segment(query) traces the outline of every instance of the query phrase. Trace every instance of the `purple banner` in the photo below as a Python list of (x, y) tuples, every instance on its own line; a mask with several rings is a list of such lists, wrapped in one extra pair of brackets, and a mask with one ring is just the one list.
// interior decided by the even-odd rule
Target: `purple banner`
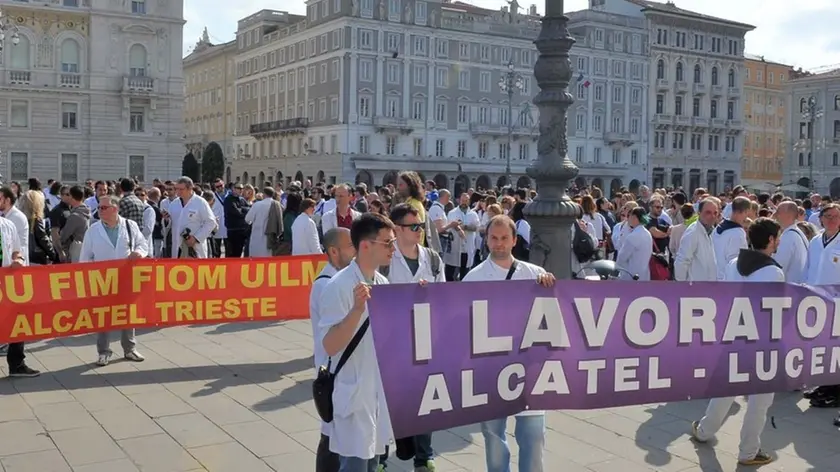
[(808, 386), (840, 383), (840, 304), (835, 303), (838, 287), (808, 287), (777, 283), (714, 283), (561, 281), (551, 290), (527, 281), (376, 286), (369, 304), (372, 331), (395, 435), (403, 437), (511, 415), (526, 410), (588, 409), (791, 390)]

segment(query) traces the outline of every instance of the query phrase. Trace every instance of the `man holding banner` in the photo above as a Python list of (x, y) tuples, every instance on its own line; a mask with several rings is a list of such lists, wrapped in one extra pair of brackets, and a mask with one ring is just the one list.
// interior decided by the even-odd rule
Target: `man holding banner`
[[(535, 265), (515, 259), (512, 254), (516, 241), (516, 226), (512, 219), (503, 214), (492, 218), (488, 224), (486, 232), (487, 244), (490, 251), (489, 257), (466, 275), (462, 282), (513, 280), (535, 280), (543, 286), (552, 287), (556, 281), (554, 275)], [(543, 411), (524, 411), (516, 415), (515, 435), (519, 449), (518, 470), (525, 472), (543, 472), (543, 452), (545, 441), (545, 417)], [(487, 472), (506, 472), (510, 470), (510, 451), (506, 436), (507, 417), (482, 422), (481, 427), (485, 442)]]

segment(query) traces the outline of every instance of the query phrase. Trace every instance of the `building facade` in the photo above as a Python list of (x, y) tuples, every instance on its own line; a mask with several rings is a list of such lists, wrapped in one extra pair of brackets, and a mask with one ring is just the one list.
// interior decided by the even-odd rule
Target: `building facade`
[[(395, 181), (398, 170), (409, 169), (457, 193), (470, 187), (489, 188), (506, 183), (505, 170), (509, 155), (514, 184), (532, 186), (524, 170), (537, 157), (538, 115), (532, 100), (537, 91), (532, 75), (537, 53), (532, 41), (540, 30), (535, 8), (523, 15), (514, 1), (514, 12), (486, 10), (461, 3), (413, 0), (325, 0), (308, 2), (308, 20), (283, 12), (261, 11), (239, 22), (236, 93), (236, 155), (229, 177), (256, 184), (305, 179), (328, 182), (355, 181), (377, 186)], [(515, 90), (509, 107), (508, 94), (501, 91), (499, 81), (510, 67), (522, 77), (522, 88)]]
[[(88, 179), (113, 179), (129, 175), (144, 181), (179, 176), (183, 150), (183, 121), (184, 87), (182, 65), (183, 0), (114, 2), (107, 0), (52, 1), (33, 2), (0, 0), (0, 7), (6, 26), (0, 78), (0, 171), (5, 179), (23, 181), (29, 177), (52, 178), (65, 182), (79, 182)], [(20, 39), (17, 45), (11, 41), (16, 35)]]
[(233, 134), (235, 127), (235, 67), (236, 41), (218, 45), (211, 44), (206, 28), (194, 49), (183, 61), (184, 76), (186, 85), (186, 92), (184, 110), (184, 124), (186, 152), (193, 155), (200, 163), (204, 151), (210, 143), (214, 142), (219, 145), (227, 159), (233, 159)]
[(791, 66), (767, 61), (762, 57), (754, 57), (746, 56), (744, 74), (744, 115), (745, 130), (742, 165), (741, 184), (754, 186), (758, 188), (769, 188), (782, 182), (782, 172), (787, 148), (786, 144), (788, 128), (787, 124), (788, 108), (786, 102), (785, 85), (793, 70)]
[[(810, 75), (803, 75), (799, 78), (788, 81), (785, 90), (787, 98), (786, 114), (788, 139), (786, 143), (786, 152), (789, 157), (783, 165), (783, 183), (788, 184), (798, 184), (803, 190), (807, 188), (836, 198), (840, 197), (840, 69), (828, 72)], [(809, 104), (810, 99), (814, 100), (813, 115)]]
[(700, 14), (677, 7), (673, 2), (661, 3), (644, 0), (590, 0), (592, 8), (646, 19), (650, 33), (650, 82), (649, 115), (652, 138), (649, 145), (650, 161), (650, 181), (654, 187), (682, 187), (689, 191), (704, 186), (713, 194), (733, 186), (739, 179), (743, 141), (743, 125), (744, 36), (753, 26)]
[(568, 13), (570, 20), (569, 28), (576, 41), (571, 53), (575, 81), (569, 88), (577, 100), (569, 111), (569, 156), (580, 169), (576, 184), (580, 187), (589, 184), (614, 193), (624, 186), (634, 191), (647, 179), (648, 119), (648, 33), (644, 19), (592, 10)]

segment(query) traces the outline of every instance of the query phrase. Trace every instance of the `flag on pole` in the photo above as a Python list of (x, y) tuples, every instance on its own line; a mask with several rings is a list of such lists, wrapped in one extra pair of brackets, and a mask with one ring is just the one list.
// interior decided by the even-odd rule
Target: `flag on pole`
[(582, 82), (582, 85), (586, 88), (588, 88), (591, 84), (591, 82), (587, 80), (583, 80), (585, 79), (584, 73), (582, 71), (578, 76), (577, 80), (578, 84)]

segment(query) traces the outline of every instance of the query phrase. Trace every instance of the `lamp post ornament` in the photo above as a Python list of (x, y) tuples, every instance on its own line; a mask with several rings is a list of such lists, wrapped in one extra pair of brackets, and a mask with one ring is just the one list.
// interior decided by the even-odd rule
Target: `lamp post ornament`
[(546, 0), (541, 30), (535, 42), (539, 55), (534, 68), (534, 74), (540, 91), (533, 101), (539, 110), (538, 159), (527, 169), (527, 173), (539, 186), (538, 196), (524, 208), (524, 213), (532, 228), (531, 237), (530, 260), (554, 274), (559, 279), (571, 279), (571, 256), (572, 226), (582, 214), (580, 206), (573, 202), (566, 193), (570, 181), (578, 175), (578, 169), (568, 157), (567, 126), (567, 110), (575, 101), (567, 89), (573, 74), (568, 53), (575, 42), (568, 31), (568, 20), (563, 11), (563, 0)]

